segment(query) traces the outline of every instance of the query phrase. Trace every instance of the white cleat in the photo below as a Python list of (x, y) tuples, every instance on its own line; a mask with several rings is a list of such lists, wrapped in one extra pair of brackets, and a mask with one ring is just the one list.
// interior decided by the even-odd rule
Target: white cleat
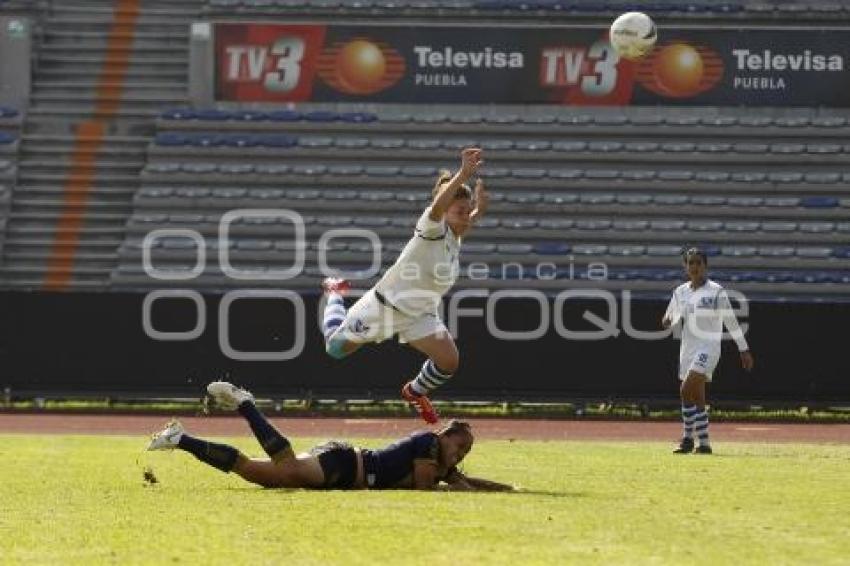
[(147, 449), (148, 451), (165, 450), (172, 450), (176, 448), (180, 439), (185, 432), (183, 425), (178, 420), (172, 420), (160, 431), (152, 435), (150, 443)]
[(230, 383), (222, 381), (217, 381), (210, 383), (207, 387), (207, 392), (214, 400), (217, 406), (226, 410), (234, 410), (241, 404), (246, 401), (254, 402), (254, 398), (251, 393)]

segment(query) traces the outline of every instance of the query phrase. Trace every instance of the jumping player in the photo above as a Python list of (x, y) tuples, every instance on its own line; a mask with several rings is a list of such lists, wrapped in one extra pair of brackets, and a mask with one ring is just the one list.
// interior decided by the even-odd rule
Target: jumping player
[(173, 421), (152, 437), (148, 450), (167, 450), (180, 449), (191, 453), (199, 460), (224, 472), (234, 472), (247, 481), (269, 488), (345, 489), (409, 489), (426, 490), (443, 489), (467, 491), (513, 491), (513, 486), (467, 476), (458, 470), (457, 466), (471, 450), (474, 440), (469, 423), (453, 420), (439, 431), (415, 433), (380, 450), (361, 449), (339, 441), (330, 441), (296, 456), (289, 442), (258, 410), (250, 393), (229, 383), (219, 381), (208, 384), (207, 390), (218, 405), (225, 409), (236, 410), (247, 420), (255, 436), (269, 457), (265, 459), (250, 459), (231, 446), (207, 441), (190, 436), (179, 422)]
[(754, 361), (743, 333), (733, 312), (726, 292), (721, 285), (707, 278), (707, 255), (697, 247), (684, 251), (683, 258), (689, 280), (675, 289), (662, 321), (664, 329), (683, 321), (680, 352), (679, 377), (682, 383), (680, 390), (684, 428), (683, 438), (674, 453), (690, 453), (694, 451), (693, 434), (697, 435), (699, 442), (696, 452), (702, 454), (712, 454), (708, 430), (709, 420), (706, 405), (706, 383), (712, 381), (712, 374), (720, 358), (723, 325), (725, 325), (740, 351), (741, 363), (746, 371), (753, 369)]
[(438, 416), (428, 397), (429, 393), (449, 380), (458, 368), (459, 356), (455, 342), (440, 318), (438, 310), (442, 297), (455, 283), (459, 270), (458, 257), (462, 239), (487, 209), (488, 195), (481, 179), (476, 182), (474, 192), (466, 183), (482, 164), (482, 151), (477, 148), (466, 148), (461, 153), (461, 168), (453, 175), (447, 171), (442, 171), (432, 191), (432, 201), (417, 221), (414, 234), (395, 262), (371, 290), (367, 292), (346, 312), (343, 296), (350, 286), (347, 280), (328, 278), (322, 283), (327, 297), (322, 326), (328, 354), (337, 359), (346, 357), (368, 342), (378, 343), (398, 333), (400, 341), (408, 344), (428, 357), (417, 376), (402, 387), (402, 397), (412, 404), (428, 424), (437, 423)]

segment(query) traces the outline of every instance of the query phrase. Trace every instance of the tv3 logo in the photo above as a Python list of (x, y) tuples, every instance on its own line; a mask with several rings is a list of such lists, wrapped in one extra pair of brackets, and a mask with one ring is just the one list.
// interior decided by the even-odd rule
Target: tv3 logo
[(225, 47), (226, 66), (226, 81), (231, 82), (263, 83), (264, 88), (272, 92), (284, 93), (293, 91), (298, 86), (302, 70), (302, 62), (306, 49), (306, 43), (302, 38), (293, 36), (281, 36), (271, 46), (253, 45), (230, 45)]
[(619, 56), (608, 42), (596, 42), (588, 48), (572, 46), (556, 46), (543, 48), (541, 54), (541, 87), (559, 87), (578, 86), (585, 95), (602, 96), (612, 93), (617, 85)]

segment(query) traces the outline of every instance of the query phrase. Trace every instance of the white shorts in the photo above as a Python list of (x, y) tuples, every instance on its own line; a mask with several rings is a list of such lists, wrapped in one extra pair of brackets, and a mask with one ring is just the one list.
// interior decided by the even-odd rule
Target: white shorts
[(348, 311), (341, 330), (347, 340), (357, 343), (381, 342), (398, 333), (400, 343), (404, 343), (416, 340), (442, 332), (449, 332), (436, 312), (415, 316), (404, 314), (392, 307), (379, 301), (374, 290), (368, 290)]
[(684, 381), (688, 374), (692, 371), (705, 375), (707, 382), (711, 382), (713, 373), (719, 360), (719, 353), (705, 350), (696, 350), (698, 351), (688, 353), (680, 358), (680, 373), (679, 380)]

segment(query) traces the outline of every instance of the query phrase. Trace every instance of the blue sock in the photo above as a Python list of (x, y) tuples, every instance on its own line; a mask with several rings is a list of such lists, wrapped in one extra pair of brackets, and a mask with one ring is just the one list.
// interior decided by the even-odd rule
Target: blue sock
[(343, 298), (339, 293), (330, 293), (328, 297), (324, 312), (322, 324), (322, 332), (326, 343), (343, 322), (347, 312), (344, 305)]
[(411, 384), (411, 388), (413, 392), (419, 395), (424, 395), (442, 385), (452, 377), (452, 374), (441, 370), (429, 359), (423, 365), (421, 370)]
[(193, 454), (197, 459), (214, 467), (224, 472), (229, 473), (234, 467), (238, 457), (238, 450), (228, 445), (220, 444), (206, 441), (183, 434), (178, 442), (178, 448)]
[(251, 401), (246, 401), (238, 406), (237, 410), (248, 422), (256, 438), (269, 457), (273, 457), (282, 451), (290, 447), (290, 443), (262, 414)]

